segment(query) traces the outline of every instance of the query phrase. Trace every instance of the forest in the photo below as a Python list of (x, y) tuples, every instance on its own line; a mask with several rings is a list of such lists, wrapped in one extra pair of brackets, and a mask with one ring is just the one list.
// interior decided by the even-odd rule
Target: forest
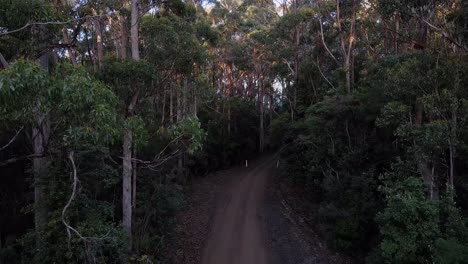
[[(31, 263), (199, 263), (177, 260), (178, 246), (189, 230), (180, 230), (180, 213), (196, 207), (190, 196), (201, 180), (215, 181), (219, 171), (254, 166), (256, 160), (275, 154), (269, 170), (253, 170), (245, 175), (266, 174), (272, 189), (279, 190), (283, 185), (295, 191), (287, 194), (298, 199), (292, 206), (300, 211), (327, 249), (343, 257), (347, 262), (324, 260), (310, 263), (419, 263), (456, 264), (468, 263), (468, 160), (468, 0), (55, 0), (0, 0), (0, 264)], [(232, 262), (211, 260), (202, 263), (277, 263), (265, 260)], [(287, 251), (285, 259), (293, 258), (294, 253)], [(261, 188), (263, 182), (255, 181), (252, 185)], [(251, 211), (238, 213), (251, 217)]]

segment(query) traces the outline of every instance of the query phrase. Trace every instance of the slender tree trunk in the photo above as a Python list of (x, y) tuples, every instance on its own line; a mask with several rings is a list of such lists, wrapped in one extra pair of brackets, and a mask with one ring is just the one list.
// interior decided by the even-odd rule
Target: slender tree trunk
[(121, 59), (126, 59), (128, 56), (127, 57), (128, 38), (128, 31), (126, 23), (126, 21), (122, 16), (121, 14), (117, 14), (119, 26), (120, 36), (120, 53), (119, 51)]
[(1, 65), (0, 69), (2, 68), (6, 68), (10, 65), (9, 64), (4, 57), (0, 51), (0, 62), (1, 64), (0, 67)]
[(163, 94), (162, 109), (161, 114), (162, 112), (161, 120), (161, 124), (164, 124), (165, 120), (166, 103), (166, 99), (167, 91), (165, 90), (164, 89)]
[(173, 100), (173, 86), (174, 85), (170, 84), (170, 99), (169, 106), (170, 122), (173, 123), (174, 121), (174, 117)]
[[(298, 26), (297, 28), (296, 26), (294, 36), (295, 34), (295, 41), (294, 39), (295, 45), (295, 56), (294, 75), (294, 101), (293, 99), (294, 105), (293, 104), (294, 109), (297, 109), (297, 87), (299, 80), (299, 54), (300, 36), (300, 32)], [(296, 6), (295, 11), (297, 11), (297, 7)]]
[(231, 133), (231, 110), (230, 101), (228, 101), (227, 104), (227, 129), (228, 137), (230, 137)]
[[(67, 49), (68, 54), (70, 59), (70, 62), (75, 66), (77, 66), (77, 63), (75, 54), (73, 48), (70, 46), (68, 46)], [(68, 35), (67, 28), (63, 28), (62, 31), (64, 44), (71, 45)]]
[(44, 229), (47, 224), (48, 209), (45, 202), (46, 194), (46, 187), (45, 178), (48, 174), (49, 160), (45, 153), (45, 148), (49, 139), (50, 132), (50, 123), (46, 114), (42, 113), (37, 107), (34, 114), (36, 124), (32, 131), (33, 141), (33, 149), (34, 155), (38, 155), (33, 160), (34, 188), (35, 206), (34, 210), (35, 216), (35, 227), (38, 239), (37, 242), (41, 243), (40, 234)]
[(399, 52), (399, 40), (400, 22), (399, 14), (397, 11), (394, 16), (395, 24), (394, 44), (395, 54), (398, 54)]
[(194, 86), (192, 86), (193, 88), (192, 87), (193, 95), (193, 116), (196, 117), (197, 117), (197, 94)]
[(138, 24), (139, 14), (138, 0), (131, 0), (131, 41), (132, 57), (135, 61), (140, 59), (139, 50), (139, 28)]
[(188, 78), (186, 77), (184, 77), (184, 82), (182, 94), (182, 116), (185, 117), (187, 115), (188, 111), (187, 97), (188, 93)]
[[(180, 97), (184, 97), (183, 92), (179, 91), (176, 91), (176, 101), (177, 105), (176, 112), (176, 122), (179, 123), (182, 119), (183, 110), (182, 108), (184, 99)], [(183, 155), (179, 155), (178, 157), (178, 161), (177, 174), (178, 180), (182, 182), (184, 177), (183, 176)], [(179, 88), (182, 84), (181, 81), (179, 77), (177, 77), (177, 81)]]
[[(137, 164), (136, 160), (134, 160), (132, 166), (133, 164), (132, 181), (132, 202), (133, 210), (136, 210), (136, 200), (137, 182)], [(137, 147), (135, 141), (133, 143), (133, 158), (136, 159), (137, 157)]]
[(449, 141), (450, 161), (449, 185), (449, 186), (453, 191), (454, 185), (455, 171), (455, 166), (456, 148), (455, 143), (457, 139), (457, 106), (453, 106), (452, 112), (451, 129), (451, 135)]
[(123, 220), (122, 224), (125, 232), (128, 238), (128, 250), (131, 251), (132, 245), (132, 155), (133, 135), (131, 130), (126, 130), (123, 140), (123, 185), (122, 204)]
[[(95, 27), (96, 37), (96, 41), (97, 59), (98, 65), (101, 66), (104, 56), (103, 37), (103, 28), (102, 21), (100, 17), (95, 17), (93, 21), (94, 27)], [(93, 15), (96, 16), (98, 15), (96, 10), (93, 10)]]
[[(428, 191), (429, 198), (432, 200), (438, 200), (438, 187), (435, 181), (434, 168), (431, 170), (427, 160), (419, 155), (416, 154), (416, 158), (418, 170), (422, 177), (424, 183)], [(418, 128), (422, 126), (423, 116), (423, 106), (418, 101), (416, 104), (416, 113), (415, 124)]]
[(264, 152), (264, 103), (264, 97), (263, 93), (264, 87), (264, 78), (263, 73), (258, 73), (260, 74), (259, 79), (260, 83), (259, 84), (259, 106), (260, 118), (259, 123), (260, 121), (259, 128), (259, 152), (262, 153)]
[[(133, 170), (132, 157), (132, 148), (134, 144), (132, 131), (128, 128), (124, 135), (123, 144), (123, 193), (122, 198), (123, 224), (124, 230), (128, 238), (128, 250), (131, 251), (133, 238), (132, 233), (132, 174)], [(139, 54), (138, 25), (138, 15), (139, 13), (137, 0), (132, 0), (131, 7), (131, 21), (132, 59), (137, 61), (140, 59)], [(127, 116), (131, 116), (134, 115), (134, 110), (139, 98), (139, 92), (136, 91), (129, 104), (127, 110)]]
[(353, 0), (353, 11), (350, 28), (350, 31), (346, 40), (344, 33), (342, 29), (341, 21), (341, 17), (340, 0), (336, 0), (336, 20), (339, 34), (340, 38), (340, 44), (342, 56), (344, 60), (343, 63), (343, 67), (345, 72), (346, 78), (346, 84), (347, 94), (351, 93), (353, 80), (352, 75), (353, 70), (352, 69), (353, 65), (350, 63), (352, 62), (353, 46), (355, 39), (355, 33), (356, 11), (356, 6), (355, 0)]
[[(47, 225), (48, 217), (48, 209), (45, 201), (46, 195), (46, 187), (45, 178), (48, 174), (49, 164), (49, 159), (46, 155), (46, 148), (48, 144), (50, 133), (50, 123), (48, 114), (41, 111), (40, 106), (40, 98), (37, 99), (37, 106), (33, 109), (33, 114), (35, 122), (32, 133), (33, 149), (34, 155), (36, 156), (33, 160), (34, 190), (34, 213), (36, 236), (36, 242), (39, 246), (42, 242), (42, 233)], [(45, 52), (40, 59), (40, 63), (43, 69), (48, 72), (49, 70), (48, 52)]]
[(179, 123), (177, 122), (181, 121), (182, 115), (182, 105), (180, 91), (176, 91), (176, 122)]

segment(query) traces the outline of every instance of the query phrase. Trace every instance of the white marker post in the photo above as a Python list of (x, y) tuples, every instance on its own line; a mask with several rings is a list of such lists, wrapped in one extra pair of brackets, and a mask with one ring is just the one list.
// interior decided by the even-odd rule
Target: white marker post
[(245, 160), (245, 165), (246, 169), (248, 166), (248, 162), (249, 161)]

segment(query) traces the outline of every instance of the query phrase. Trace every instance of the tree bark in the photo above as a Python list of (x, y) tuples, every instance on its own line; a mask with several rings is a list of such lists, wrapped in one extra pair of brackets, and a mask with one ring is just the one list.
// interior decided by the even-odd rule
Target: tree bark
[(117, 14), (118, 21), (119, 25), (120, 37), (119, 45), (120, 51), (120, 57), (123, 59), (127, 59), (128, 36), (127, 30), (128, 31), (126, 24), (126, 20), (119, 14)]
[[(133, 164), (132, 187), (132, 204), (133, 210), (136, 210), (136, 199), (137, 181), (137, 164), (136, 160), (134, 160), (132, 166)], [(137, 148), (136, 143), (137, 142), (133, 141), (133, 158), (136, 159), (137, 157)]]
[[(431, 171), (428, 161), (419, 155), (417, 153), (415, 158), (417, 163), (418, 170), (422, 177), (424, 183), (428, 192), (428, 195), (431, 200), (436, 200), (439, 198), (438, 191), (438, 187), (435, 182), (434, 167)], [(416, 112), (415, 123), (416, 127), (421, 127), (423, 119), (423, 107), (420, 102), (416, 102)]]
[[(100, 17), (96, 17), (95, 17), (93, 21), (94, 27), (95, 27), (96, 37), (96, 46), (97, 56), (96, 56), (99, 68), (102, 64), (102, 63), (104, 56), (103, 37), (102, 22)], [(93, 16), (97, 16), (97, 11), (93, 9)]]
[[(45, 200), (46, 196), (45, 179), (48, 175), (49, 163), (49, 159), (46, 155), (46, 149), (48, 145), (50, 133), (50, 123), (48, 114), (40, 110), (41, 99), (37, 98), (37, 106), (33, 109), (33, 113), (35, 124), (32, 131), (33, 150), (34, 154), (33, 164), (34, 186), (34, 214), (36, 237), (36, 242), (37, 246), (43, 243), (42, 238), (42, 233), (47, 225), (48, 217), (48, 208)], [(49, 68), (48, 52), (46, 52), (40, 57), (40, 62), (42, 69), (48, 72)]]
[(131, 130), (126, 130), (123, 140), (123, 181), (122, 185), (123, 189), (122, 198), (122, 207), (123, 217), (122, 224), (125, 232), (128, 238), (128, 250), (131, 251), (132, 245), (132, 154), (133, 136)]
[(264, 152), (264, 104), (263, 106), (264, 100), (263, 90), (264, 88), (264, 77), (262, 72), (261, 74), (259, 70), (259, 74), (259, 100), (259, 108), (260, 112), (259, 125), (259, 152), (262, 153)]
[(70, 46), (69, 45), (71, 44), (68, 36), (67, 28), (63, 27), (65, 28), (62, 29), (63, 37), (64, 44), (68, 45), (67, 50), (68, 53), (70, 58), (70, 62), (75, 66), (77, 66), (77, 63), (75, 54), (73, 48)]
[(340, 38), (340, 46), (343, 59), (343, 67), (345, 72), (346, 78), (346, 84), (347, 94), (351, 93), (352, 87), (353, 81), (354, 83), (352, 71), (353, 72), (352, 66), (353, 67), (352, 61), (353, 51), (353, 47), (355, 40), (355, 34), (356, 12), (356, 4), (355, 0), (353, 0), (352, 15), (351, 23), (348, 35), (346, 40), (344, 33), (342, 29), (341, 18), (340, 0), (336, 0), (336, 20), (339, 34)]
[(396, 12), (394, 16), (395, 24), (394, 44), (395, 54), (398, 54), (399, 52), (399, 37), (400, 25), (400, 21), (398, 12)]
[(10, 65), (9, 64), (4, 57), (0, 51), (0, 62), (2, 67), (0, 68), (6, 68)]
[[(45, 182), (45, 178), (48, 174), (49, 160), (45, 155), (45, 149), (49, 140), (50, 128), (50, 123), (46, 114), (42, 113), (40, 110), (36, 109), (34, 115), (36, 124), (32, 131), (33, 141), (33, 147), (34, 155), (38, 155), (33, 160), (34, 188), (35, 206), (34, 210), (35, 216), (35, 224), (36, 232), (39, 233), (43, 232), (45, 227), (47, 224), (47, 218), (48, 210), (45, 201), (46, 193)], [(41, 235), (37, 236), (41, 238)]]
[(165, 89), (163, 92), (162, 109), (161, 114), (162, 112), (161, 117), (161, 124), (164, 125), (165, 119), (166, 103), (166, 98), (167, 92)]
[[(122, 183), (123, 191), (122, 198), (123, 224), (124, 230), (128, 238), (128, 250), (132, 251), (132, 239), (133, 241), (132, 232), (132, 191), (133, 187), (132, 180), (133, 167), (132, 160), (132, 148), (134, 144), (132, 131), (128, 128), (123, 139), (123, 185)], [(132, 0), (131, 5), (131, 24), (132, 58), (137, 61), (140, 59), (139, 54), (138, 24), (138, 17), (139, 13), (137, 0)], [(137, 104), (139, 97), (139, 91), (136, 91), (132, 97), (127, 109), (127, 116), (130, 117), (134, 115), (134, 110)]]
[(173, 87), (171, 83), (170, 85), (170, 94), (169, 111), (170, 123), (173, 123), (174, 121), (174, 111), (173, 102), (174, 104), (173, 95)]
[(139, 28), (138, 24), (139, 14), (138, 0), (131, 0), (131, 43), (132, 57), (135, 61), (140, 59), (139, 50)]

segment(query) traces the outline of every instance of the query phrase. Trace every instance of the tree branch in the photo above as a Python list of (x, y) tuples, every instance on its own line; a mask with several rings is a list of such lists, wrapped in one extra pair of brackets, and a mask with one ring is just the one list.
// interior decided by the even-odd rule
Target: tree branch
[(427, 24), (428, 26), (437, 31), (441, 33), (444, 38), (445, 38), (452, 43), (458, 47), (462, 49), (466, 52), (468, 52), (468, 48), (457, 41), (450, 36), (449, 35), (447, 32), (440, 28), (434, 25), (427, 21), (428, 20), (423, 19), (423, 22)]
[(71, 232), (75, 233), (79, 238), (85, 241), (88, 239), (84, 237), (76, 230), (76, 229), (69, 225), (65, 218), (65, 215), (67, 210), (76, 196), (76, 192), (78, 183), (77, 171), (73, 155), (75, 154), (71, 151), (68, 156), (69, 161), (70, 160), (72, 167), (73, 171), (72, 172), (73, 177), (72, 190), (71, 196), (62, 211), (61, 219), (66, 228), (69, 242), (70, 242), (71, 238)]
[(3, 68), (7, 68), (9, 65), (9, 64), (1, 53), (0, 51), (0, 62), (3, 66)]
[[(0, 152), (7, 148), (10, 145), (14, 142), (19, 134), (23, 129), (25, 127), (21, 127), (20, 130), (18, 130), (14, 136), (7, 144), (0, 148)], [(0, 55), (1, 57), (1, 53)]]
[(336, 89), (335, 87), (328, 79), (324, 74), (322, 71), (318, 62), (318, 60), (316, 64), (313, 60), (313, 62), (318, 69), (320, 74), (321, 74), (321, 75), (330, 86), (334, 89)]
[(323, 28), (323, 24), (321, 19), (319, 19), (320, 26), (321, 40), (324, 47), (329, 54), (335, 62), (339, 65), (340, 65), (340, 63), (328, 47), (325, 41)]
[(95, 16), (86, 16), (78, 18), (71, 19), (66, 21), (57, 21), (37, 22), (29, 22), (27, 23), (23, 26), (17, 29), (12, 30), (3, 32), (0, 32), (0, 37), (6, 35), (18, 32), (23, 30), (31, 26), (38, 25), (61, 25), (68, 24), (75, 21), (84, 20), (89, 19), (87, 18), (105, 17), (105, 15), (99, 15)]
[(0, 161), (0, 167), (23, 160), (31, 158), (37, 158), (44, 157), (44, 155), (42, 154), (33, 154), (29, 155), (23, 156), (7, 159), (7, 160)]

